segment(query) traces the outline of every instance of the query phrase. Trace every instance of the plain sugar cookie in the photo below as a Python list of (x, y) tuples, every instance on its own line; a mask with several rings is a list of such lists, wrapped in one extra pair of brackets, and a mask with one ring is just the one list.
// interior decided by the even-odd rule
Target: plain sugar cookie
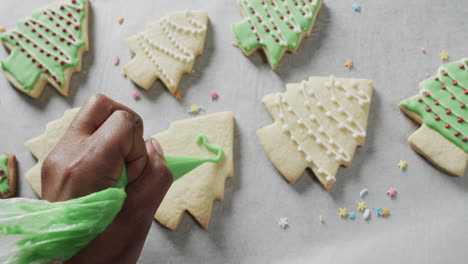
[(143, 89), (149, 89), (157, 79), (161, 80), (173, 95), (176, 91), (184, 73), (191, 74), (196, 57), (203, 53), (207, 31), (208, 16), (206, 12), (196, 11), (172, 12), (160, 20), (147, 24), (145, 31), (133, 36), (126, 40), (128, 47), (135, 53), (135, 57), (123, 68), (124, 72), (127, 77)]
[(323, 2), (323, 0), (237, 0), (238, 6), (240, 7), (244, 20), (232, 26), (232, 30), (237, 40), (237, 46), (241, 49), (246, 56), (250, 56), (259, 49), (263, 50), (272, 69), (276, 68), (279, 62), (286, 51), (294, 53), (299, 47), (303, 39), (311, 34), (312, 29)]
[(468, 101), (468, 58), (457, 61), (440, 66), (436, 75), (427, 79), (420, 83), (418, 95), (412, 97), (401, 102), (400, 106), (401, 110), (414, 120), (422, 125), (419, 129), (410, 136), (408, 141), (411, 147), (417, 152), (426, 158), (439, 169), (455, 176), (463, 176), (465, 172), (468, 159), (468, 111), (467, 107)]
[(81, 70), (83, 53), (88, 51), (88, 33), (89, 5), (87, 0), (65, 0), (34, 11), (32, 15), (17, 22), (17, 28), (13, 30), (0, 35), (0, 39), (4, 45), (11, 53), (8, 58), (0, 62), (0, 67), (9, 81), (19, 90), (36, 99), (41, 96), (48, 82), (64, 96), (68, 96), (70, 80), (73, 73)]
[(294, 183), (303, 173), (306, 168), (310, 168), (327, 191), (331, 189), (336, 180), (335, 176), (340, 166), (350, 167), (357, 146), (362, 146), (365, 142), (369, 109), (373, 87), (372, 81), (360, 79), (345, 79), (332, 77), (312, 77), (307, 81), (287, 85), (285, 93), (269, 94), (263, 98), (263, 102), (275, 123), (258, 130), (257, 135), (263, 147), (274, 165), (290, 183)]

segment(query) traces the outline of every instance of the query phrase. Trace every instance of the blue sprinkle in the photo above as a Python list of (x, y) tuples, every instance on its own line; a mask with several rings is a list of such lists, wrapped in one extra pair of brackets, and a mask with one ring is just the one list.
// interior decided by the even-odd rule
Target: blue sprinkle
[(359, 4), (355, 3), (352, 5), (353, 10), (356, 12), (360, 12), (361, 10), (361, 6)]
[(383, 208), (379, 207), (381, 208), (376, 208), (375, 211), (377, 216), (382, 216), (383, 212)]
[(349, 212), (348, 217), (349, 219), (354, 220), (355, 220), (356, 217), (354, 212)]

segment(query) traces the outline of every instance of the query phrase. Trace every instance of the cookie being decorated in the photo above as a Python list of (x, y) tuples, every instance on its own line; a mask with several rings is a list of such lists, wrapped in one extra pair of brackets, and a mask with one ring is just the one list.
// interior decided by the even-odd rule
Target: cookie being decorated
[(63, 96), (68, 96), (70, 80), (73, 73), (81, 70), (82, 56), (88, 49), (88, 22), (89, 6), (87, 0), (65, 0), (34, 11), (31, 16), (18, 21), (16, 29), (0, 35), (0, 40), (11, 52), (8, 58), (0, 62), (0, 67), (9, 81), (19, 90), (36, 99), (41, 96), (47, 83), (51, 83)]
[(310, 35), (314, 24), (323, 2), (323, 0), (237, 0), (238, 4), (245, 19), (239, 23), (233, 25), (232, 29), (237, 40), (237, 45), (243, 52), (246, 56), (250, 56), (259, 49), (263, 50), (272, 69), (276, 68), (280, 60), (286, 51), (294, 52), (298, 49), (303, 38)]
[(426, 158), (437, 167), (443, 171), (456, 176), (463, 176), (465, 171), (468, 160), (468, 111), (467, 107), (468, 103), (468, 58), (457, 61), (440, 66), (436, 75), (427, 79), (420, 83), (418, 95), (412, 97), (401, 102), (400, 106), (401, 110), (411, 118), (423, 125), (409, 137), (408, 141), (411, 147), (417, 152)]
[(0, 157), (0, 199), (4, 199), (11, 198), (16, 196), (17, 183), (16, 168), (16, 159), (14, 155), (8, 154), (1, 154)]
[(128, 47), (135, 53), (135, 57), (123, 69), (127, 77), (142, 88), (149, 89), (157, 79), (161, 80), (172, 94), (175, 94), (183, 74), (192, 72), (196, 57), (203, 53), (207, 30), (208, 17), (206, 12), (196, 11), (173, 12), (157, 21), (149, 23), (146, 27), (145, 31), (133, 36), (126, 40)]
[(335, 176), (340, 166), (350, 167), (357, 146), (363, 146), (365, 141), (369, 109), (373, 87), (373, 83), (369, 80), (336, 78), (332, 77), (312, 77), (307, 81), (287, 85), (285, 93), (269, 94), (263, 98), (263, 102), (275, 123), (258, 130), (257, 135), (263, 147), (274, 165), (290, 183), (294, 183), (303, 173), (306, 168), (310, 168), (327, 191), (331, 189), (336, 180)]

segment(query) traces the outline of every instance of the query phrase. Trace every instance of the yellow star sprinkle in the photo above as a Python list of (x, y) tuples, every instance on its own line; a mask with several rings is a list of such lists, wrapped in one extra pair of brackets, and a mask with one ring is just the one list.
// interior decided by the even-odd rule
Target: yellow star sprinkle
[(386, 209), (383, 209), (382, 213), (382, 217), (383, 215), (385, 217), (390, 215), (390, 210), (388, 208), (384, 208)]
[(365, 202), (359, 202), (357, 208), (358, 210), (362, 212), (363, 211), (367, 208), (367, 206)]
[(353, 68), (354, 64), (352, 59), (348, 59), (348, 61), (347, 59), (344, 65), (346, 67), (349, 69)]
[(401, 170), (402, 168), (402, 170), (407, 168), (407, 162), (403, 160), (400, 160), (398, 164), (397, 165)]
[(176, 100), (180, 100), (182, 98), (182, 94), (178, 91), (176, 91), (173, 96), (174, 96)]
[(441, 59), (441, 60), (445, 61), (448, 60), (449, 56), (448, 52), (444, 50), (443, 51), (439, 53), (439, 55)]
[(348, 215), (348, 210), (345, 208), (339, 208), (339, 216), (344, 217), (342, 218), (346, 218)]
[(198, 105), (194, 104), (190, 107), (191, 112), (194, 113), (198, 113), (199, 111), (200, 110)]
[(320, 222), (323, 223), (324, 223), (324, 218), (321, 214), (319, 217)]

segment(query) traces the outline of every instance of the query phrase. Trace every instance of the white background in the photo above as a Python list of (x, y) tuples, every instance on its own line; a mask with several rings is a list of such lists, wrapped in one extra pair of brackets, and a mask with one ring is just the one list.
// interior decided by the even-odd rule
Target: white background
[[(362, 13), (355, 13), (351, 7), (354, 0), (326, 0), (311, 36), (304, 41), (295, 55), (286, 55), (275, 72), (269, 69), (262, 55), (257, 54), (248, 59), (230, 43), (234, 40), (230, 27), (242, 19), (235, 1), (209, 0), (162, 0), (154, 1), (95, 0), (91, 2), (90, 52), (84, 56), (84, 72), (73, 75), (70, 98), (63, 98), (49, 86), (41, 99), (36, 101), (20, 94), (0, 75), (0, 109), (2, 113), (0, 135), (0, 152), (13, 152), (18, 156), (20, 177), (19, 194), (24, 197), (36, 197), (22, 176), (36, 162), (22, 143), (28, 139), (43, 133), (46, 123), (61, 116), (65, 109), (78, 106), (90, 95), (103, 93), (134, 108), (145, 120), (145, 137), (166, 129), (171, 121), (191, 117), (186, 111), (191, 104), (205, 105), (208, 113), (228, 110), (233, 111), (236, 119), (235, 144), (235, 176), (226, 182), (225, 201), (215, 203), (209, 231), (203, 230), (189, 215), (185, 216), (177, 231), (170, 231), (154, 222), (139, 263), (461, 263), (465, 262), (468, 234), (468, 179), (451, 177), (441, 173), (409, 148), (406, 138), (419, 127), (399, 111), (397, 104), (403, 99), (416, 93), (419, 82), (435, 72), (440, 63), (438, 53), (445, 48), (453, 61), (467, 56), (468, 1), (464, 0), (439, 1), (433, 0), (361, 0)], [(271, 164), (256, 138), (255, 130), (272, 122), (260, 101), (267, 93), (283, 91), (287, 82), (299, 82), (311, 76), (332, 76), (367, 78), (375, 81), (366, 145), (358, 149), (352, 167), (339, 169), (336, 185), (330, 193), (325, 192), (310, 172), (306, 172), (294, 185), (287, 183)], [(180, 101), (174, 100), (160, 82), (146, 93), (121, 76), (121, 68), (132, 56), (122, 40), (144, 29), (145, 22), (156, 20), (174, 10), (207, 10), (210, 18), (205, 54), (197, 60), (194, 74), (185, 76), (179, 86), (184, 98)], [(360, 189), (365, 187), (370, 189), (366, 201), (370, 207), (389, 207), (393, 215), (385, 220), (375, 216), (367, 223), (359, 217), (354, 221), (339, 219), (338, 207), (347, 207), (355, 211)], [(0, 24), (12, 29), (16, 20), (30, 14), (31, 10), (49, 2), (45, 0), (1, 0)], [(392, 201), (384, 193), (391, 186), (399, 189), (398, 198)], [(277, 224), (279, 217), (288, 217), (291, 227), (283, 231)], [(410, 164), (406, 172), (401, 172), (396, 165), (401, 158)], [(354, 59), (355, 69), (349, 70), (342, 65), (348, 57)], [(142, 92), (142, 100), (136, 103), (130, 95), (135, 90)], [(220, 96), (218, 101), (212, 103), (208, 93), (217, 90)], [(119, 68), (113, 65), (116, 55), (122, 59)], [(123, 26), (116, 23), (120, 16), (126, 18)], [(322, 214), (327, 222), (323, 225), (317, 220)], [(0, 58), (6, 58), (7, 52), (0, 48)], [(425, 56), (419, 51), (423, 46), (428, 50)]]

